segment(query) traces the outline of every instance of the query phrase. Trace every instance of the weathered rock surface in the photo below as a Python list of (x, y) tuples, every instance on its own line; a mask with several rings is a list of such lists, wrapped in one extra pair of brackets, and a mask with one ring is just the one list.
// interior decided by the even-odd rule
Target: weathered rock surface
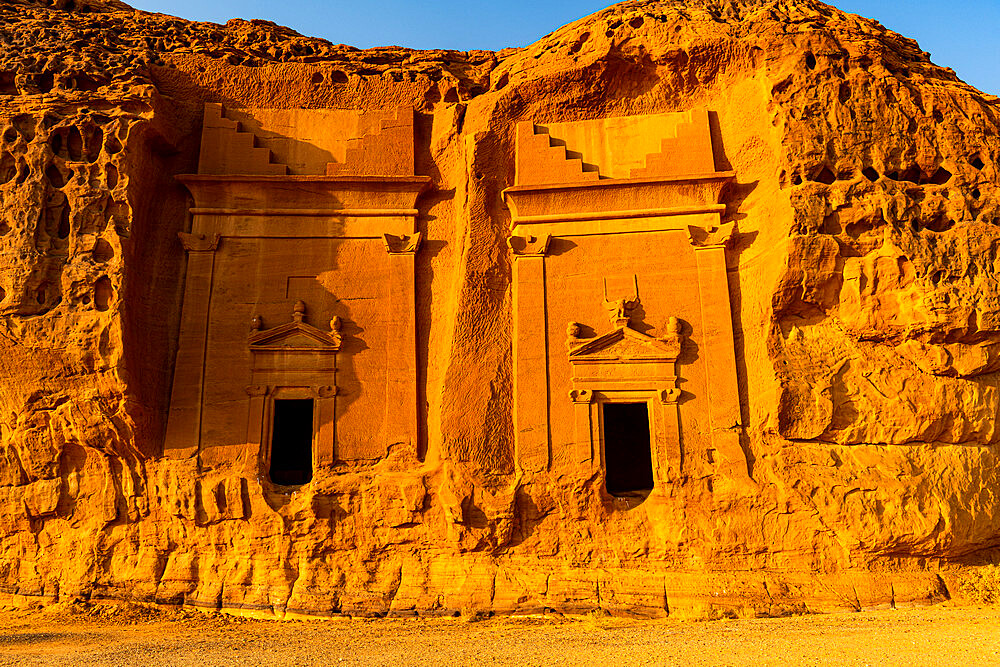
[[(1000, 544), (1000, 434), (995, 426), (1000, 408), (1000, 212), (998, 190), (1000, 103), (932, 63), (913, 41), (814, 0), (627, 2), (565, 26), (525, 49), (467, 53), (338, 47), (259, 20), (207, 25), (133, 10), (116, 1), (0, 4), (0, 583), (7, 592), (31, 596), (108, 596), (231, 607), (351, 614), (595, 608), (656, 614), (684, 604), (751, 605), (763, 608), (857, 606), (940, 598), (952, 566), (981, 561)], [(188, 228), (186, 191), (172, 176), (196, 171), (204, 102), (259, 108), (416, 109), (416, 171), (432, 177), (434, 189), (419, 200), (418, 226), (436, 251), (417, 256), (418, 354), (424, 403), (422, 460), (391, 453), (369, 467), (320, 476), (302, 493), (279, 495), (237, 467), (161, 458), (186, 261), (175, 236)], [(695, 106), (717, 112), (713, 136), (736, 180), (723, 201), (740, 232), (729, 270), (750, 483), (736, 483), (711, 460), (697, 461), (676, 484), (673, 506), (616, 512), (596, 500), (585, 481), (521, 474), (513, 457), (510, 262), (505, 244), (510, 216), (499, 193), (513, 183), (514, 126), (520, 120), (564, 121), (686, 110)]]

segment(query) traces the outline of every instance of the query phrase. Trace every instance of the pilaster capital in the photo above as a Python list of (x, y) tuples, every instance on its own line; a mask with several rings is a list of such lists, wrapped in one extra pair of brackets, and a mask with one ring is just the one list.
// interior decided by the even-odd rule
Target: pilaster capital
[(592, 402), (593, 398), (593, 392), (586, 389), (574, 389), (569, 392), (569, 396), (572, 402), (576, 404), (588, 404)]
[(678, 403), (683, 391), (678, 388), (674, 387), (672, 388), (664, 389), (659, 392), (659, 396), (661, 403), (668, 405)]
[(707, 228), (693, 225), (689, 225), (687, 230), (689, 241), (696, 249), (725, 248), (729, 246), (735, 236), (736, 228), (735, 222), (731, 222)]
[(178, 232), (178, 237), (186, 251), (193, 252), (213, 252), (217, 249), (221, 239), (221, 236), (217, 234), (209, 236), (204, 234), (195, 234), (182, 232)]
[(385, 247), (389, 254), (415, 254), (418, 250), (423, 237), (420, 231), (410, 235), (395, 235), (386, 233), (382, 235)]
[(532, 236), (524, 236), (512, 235), (507, 240), (507, 244), (512, 253), (515, 257), (530, 256), (543, 257), (547, 252), (551, 239), (551, 235), (546, 234), (540, 237)]
[(317, 397), (322, 398), (330, 398), (335, 397), (338, 393), (338, 387), (335, 385), (326, 385), (324, 386), (320, 386), (314, 387), (314, 391)]

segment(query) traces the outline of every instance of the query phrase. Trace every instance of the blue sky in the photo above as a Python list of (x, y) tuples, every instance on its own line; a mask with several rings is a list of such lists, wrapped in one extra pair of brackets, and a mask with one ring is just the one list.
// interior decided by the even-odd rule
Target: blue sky
[[(525, 46), (558, 27), (608, 6), (610, 2), (587, 0), (426, 0), (422, 2), (407, 0), (229, 0), (125, 0), (138, 9), (162, 12), (189, 19), (223, 23), (230, 18), (263, 18), (285, 25), (305, 34), (364, 48), (382, 45), (398, 45), (416, 48), (484, 49), (495, 50), (509, 46)], [(1000, 95), (1000, 0), (837, 0), (832, 3), (842, 9), (876, 19), (889, 28), (916, 39), (938, 65), (953, 67), (961, 78), (987, 92)]]

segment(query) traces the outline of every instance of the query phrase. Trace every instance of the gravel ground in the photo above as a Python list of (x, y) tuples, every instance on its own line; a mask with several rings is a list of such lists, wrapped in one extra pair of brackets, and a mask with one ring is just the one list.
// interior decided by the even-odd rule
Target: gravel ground
[(456, 619), (401, 619), (296, 621), (255, 620), (186, 610), (167, 612), (132, 605), (56, 606), (40, 610), (0, 610), (0, 665), (323, 665), (598, 665), (616, 667), (623, 665), (904, 665), (911, 667), (926, 665), (1000, 665), (1000, 607), (945, 604), (925, 608), (778, 618), (705, 621), (645, 621), (592, 617), (497, 618), (473, 622)]

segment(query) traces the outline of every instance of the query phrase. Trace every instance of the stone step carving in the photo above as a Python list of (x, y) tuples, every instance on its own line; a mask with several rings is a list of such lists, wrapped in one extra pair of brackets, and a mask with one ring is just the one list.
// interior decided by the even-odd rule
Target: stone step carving
[(203, 136), (199, 161), (199, 173), (217, 175), (258, 175), (279, 176), (288, 175), (287, 165), (272, 162), (272, 153), (270, 149), (257, 146), (257, 138), (253, 133), (243, 130), (239, 122), (225, 118), (223, 104), (213, 103), (206, 103), (204, 113)]
[(517, 166), (515, 180), (517, 185), (536, 185), (596, 181), (601, 177), (597, 169), (588, 169), (581, 157), (570, 156), (569, 152), (564, 144), (556, 144), (545, 128), (528, 121), (518, 123), (516, 128), (517, 154)]
[(413, 130), (413, 111), (411, 107), (402, 107), (395, 110), (379, 110), (360, 113), (358, 130), (361, 135), (358, 139), (352, 140), (343, 162), (327, 163), (326, 174), (330, 176), (364, 175), (387, 176), (414, 175)]
[(694, 110), (686, 113), (688, 120), (677, 125), (673, 136), (662, 138), (660, 152), (647, 155), (644, 168), (631, 169), (630, 175), (631, 179), (653, 178), (661, 178), (688, 175), (714, 173), (715, 169), (708, 112), (704, 110)]

